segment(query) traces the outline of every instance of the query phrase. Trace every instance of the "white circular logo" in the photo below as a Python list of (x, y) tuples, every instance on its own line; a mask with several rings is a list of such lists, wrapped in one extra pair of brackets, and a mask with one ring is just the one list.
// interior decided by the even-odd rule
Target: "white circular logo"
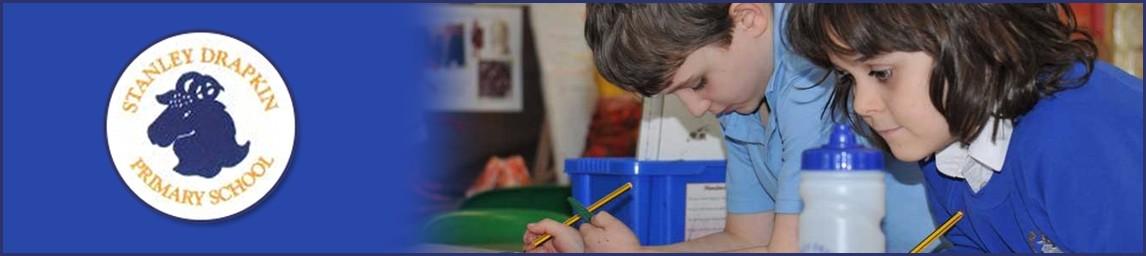
[(295, 120), (292, 100), (284, 80), (269, 60), (248, 44), (226, 35), (203, 32), (193, 32), (172, 36), (152, 45), (137, 56), (125, 69), (118, 80), (109, 101), (106, 124), (108, 145), (113, 162), (125, 184), (145, 203), (166, 214), (187, 220), (212, 220), (231, 216), (251, 207), (270, 192), (282, 176), (291, 156), (295, 133)]

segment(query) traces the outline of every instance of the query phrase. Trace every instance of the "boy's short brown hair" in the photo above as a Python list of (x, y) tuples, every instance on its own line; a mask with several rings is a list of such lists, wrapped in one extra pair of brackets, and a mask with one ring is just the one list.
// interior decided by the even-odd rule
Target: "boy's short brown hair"
[(673, 75), (682, 64), (687, 56), (698, 49), (714, 43), (723, 47), (730, 43), (733, 22), (729, 15), (730, 4), (587, 4), (587, 19), (585, 27), (585, 35), (599, 73), (607, 80), (628, 91), (636, 92), (646, 96), (655, 95), (670, 85)]

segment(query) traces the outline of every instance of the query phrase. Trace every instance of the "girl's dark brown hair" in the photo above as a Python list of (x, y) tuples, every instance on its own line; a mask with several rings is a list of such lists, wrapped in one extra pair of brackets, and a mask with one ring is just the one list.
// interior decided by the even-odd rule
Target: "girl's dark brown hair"
[[(795, 4), (789, 12), (787, 35), (794, 51), (820, 66), (834, 71), (829, 55), (872, 57), (895, 51), (926, 53), (935, 60), (930, 79), (930, 99), (949, 124), (950, 131), (961, 143), (969, 143), (978, 136), (990, 116), (997, 120), (1018, 118), (1029, 111), (1042, 98), (1071, 87), (1081, 86), (1090, 76), (1097, 51), (1090, 35), (1078, 29), (1071, 8), (1066, 4)], [(885, 142), (862, 124), (851, 110), (853, 83), (846, 77), (838, 77), (829, 106), (837, 118), (844, 117), (878, 145), (886, 149)], [(1085, 65), (1085, 73), (1080, 76), (1067, 77), (1068, 72), (1078, 63)]]

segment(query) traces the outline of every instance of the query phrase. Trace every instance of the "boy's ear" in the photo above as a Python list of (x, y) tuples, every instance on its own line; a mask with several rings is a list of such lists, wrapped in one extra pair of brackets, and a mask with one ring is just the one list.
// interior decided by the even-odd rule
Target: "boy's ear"
[(733, 20), (734, 30), (742, 31), (754, 37), (762, 35), (770, 31), (771, 19), (772, 14), (770, 4), (762, 3), (733, 3), (729, 8), (730, 16)]

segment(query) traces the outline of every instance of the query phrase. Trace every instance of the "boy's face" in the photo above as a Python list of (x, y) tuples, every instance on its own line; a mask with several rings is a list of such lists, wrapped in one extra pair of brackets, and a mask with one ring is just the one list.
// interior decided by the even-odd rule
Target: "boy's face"
[(769, 5), (734, 5), (733, 11), (742, 11), (735, 17), (741, 17), (732, 32), (732, 39), (728, 46), (708, 45), (690, 53), (672, 78), (672, 84), (660, 93), (672, 93), (679, 97), (692, 115), (701, 116), (706, 112), (718, 115), (731, 112), (746, 114), (755, 112), (762, 102), (764, 91), (773, 72), (771, 18), (771, 10)]
[(944, 117), (934, 106), (929, 95), (930, 77), (934, 62), (933, 58), (923, 52), (891, 52), (862, 61), (858, 60), (859, 56), (844, 56), (833, 54), (829, 57), (843, 79), (851, 79), (853, 86), (853, 109), (864, 121), (884, 139), (897, 159), (904, 161), (917, 161), (942, 149), (954, 141)]

